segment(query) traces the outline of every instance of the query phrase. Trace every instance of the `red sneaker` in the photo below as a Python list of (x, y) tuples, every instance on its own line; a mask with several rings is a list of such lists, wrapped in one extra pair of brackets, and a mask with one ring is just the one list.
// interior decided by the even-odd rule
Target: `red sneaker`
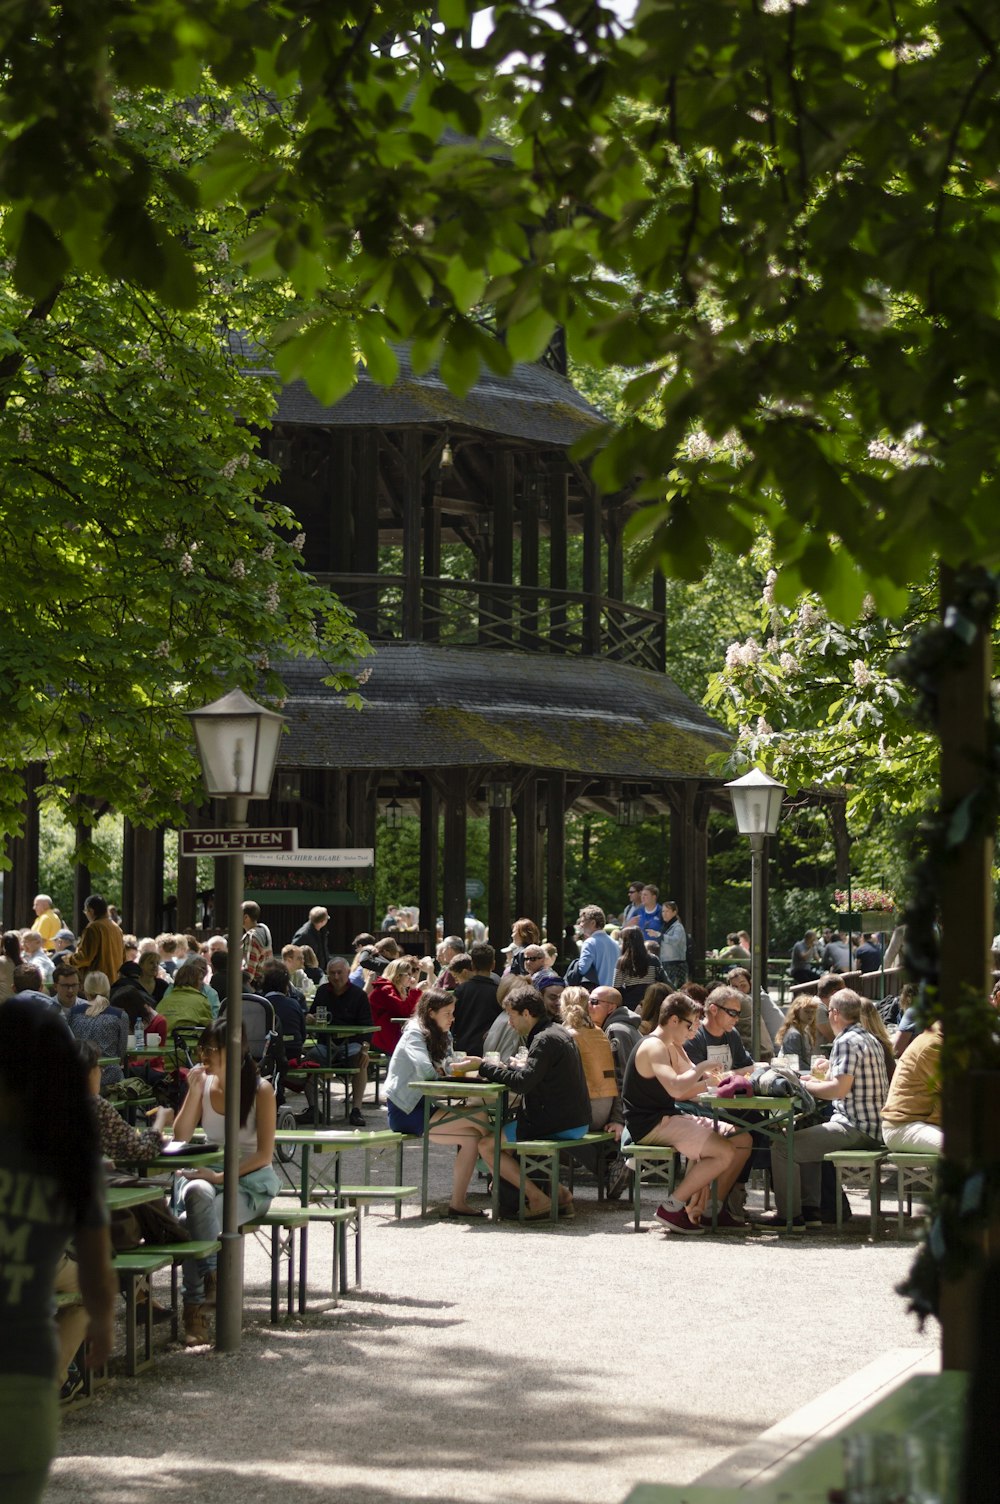
[(686, 1208), (682, 1208), (676, 1211), (670, 1211), (661, 1204), (653, 1215), (667, 1231), (684, 1234), (704, 1234), (705, 1228), (693, 1222), (688, 1216)]
[(718, 1229), (732, 1229), (747, 1230), (747, 1224), (744, 1220), (733, 1216), (728, 1209), (724, 1207), (718, 1213), (716, 1225)]

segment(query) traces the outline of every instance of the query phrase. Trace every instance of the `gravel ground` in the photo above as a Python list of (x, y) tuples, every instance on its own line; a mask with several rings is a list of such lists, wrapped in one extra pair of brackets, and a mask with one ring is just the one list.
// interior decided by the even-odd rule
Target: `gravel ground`
[[(633, 1234), (630, 1205), (598, 1204), (591, 1184), (577, 1186), (578, 1218), (557, 1226), (450, 1222), (438, 1216), (421, 1221), (412, 1203), (397, 1223), (388, 1207), (373, 1210), (365, 1221), (363, 1286), (326, 1313), (268, 1326), (268, 1255), (250, 1240), (246, 1249), (248, 1322), (239, 1355), (165, 1347), (154, 1367), (134, 1380), (115, 1378), (87, 1405), (67, 1415), (46, 1498), (54, 1504), (108, 1504), (212, 1498), (213, 1504), (302, 1504), (335, 1498), (358, 1504), (436, 1499), (472, 1504), (623, 1500), (636, 1481), (689, 1482), (790, 1413), (894, 1348), (927, 1349), (936, 1334), (921, 1336), (892, 1288), (908, 1267), (912, 1249), (897, 1243), (867, 1244), (863, 1217), (844, 1231), (787, 1239), (768, 1232), (685, 1239), (654, 1230)], [(311, 1286), (321, 1291), (330, 1266), (330, 1231), (314, 1227), (310, 1237)], [(432, 1191), (444, 1203), (451, 1170), (446, 1149), (431, 1153)], [(361, 1175), (361, 1154), (345, 1160), (345, 1180)], [(408, 1152), (406, 1179), (418, 1180), (419, 1158)], [(367, 1106), (369, 1125), (382, 1127), (385, 1114)], [(393, 1178), (388, 1160), (375, 1178)]]

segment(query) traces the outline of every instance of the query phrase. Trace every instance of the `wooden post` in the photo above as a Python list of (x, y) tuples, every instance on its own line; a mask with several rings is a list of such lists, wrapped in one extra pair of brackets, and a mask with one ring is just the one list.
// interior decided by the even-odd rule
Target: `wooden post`
[[(123, 874), (122, 913), (124, 925), (139, 937), (156, 936), (163, 928), (163, 859), (164, 837), (162, 829), (151, 830), (136, 826), (126, 819), (123, 834)], [(192, 859), (179, 859), (196, 869), (196, 862)]]
[[(353, 570), (362, 575), (376, 575), (379, 571), (378, 537), (379, 477), (379, 442), (377, 433), (366, 428), (354, 439), (344, 436), (343, 442), (350, 443), (349, 456), (353, 454), (355, 468), (348, 467), (348, 475), (353, 475), (353, 484), (344, 501), (352, 513), (354, 541)], [(376, 586), (366, 586), (356, 592), (358, 627), (372, 635), (378, 635), (379, 621), (378, 590)]]
[(531, 456), (525, 460), (522, 474), (520, 539), (521, 543), (520, 570), (520, 584), (533, 594), (521, 596), (519, 644), (525, 651), (538, 651), (543, 645), (539, 638), (539, 616), (535, 592), (539, 581), (539, 469)]
[(421, 626), (421, 553), (422, 498), (421, 441), (419, 430), (407, 429), (403, 435), (402, 448), (404, 473), (403, 506), (403, 613), (402, 634), (405, 641), (419, 641)]
[(424, 776), (421, 783), (420, 810), (419, 888), (418, 895), (421, 928), (430, 933), (430, 954), (433, 954), (436, 936), (436, 921), (439, 904), (439, 796), (430, 779)]
[(24, 770), (24, 822), (21, 836), (8, 838), (7, 853), (12, 863), (5, 875), (3, 890), (3, 926), (5, 930), (18, 929), (34, 922), (33, 901), (39, 890), (39, 813), (37, 791), (41, 781), (43, 766), (33, 762)]
[(559, 593), (560, 599), (553, 598), (550, 605), (549, 651), (562, 654), (568, 651), (567, 613), (563, 594), (568, 588), (568, 500), (569, 476), (564, 469), (549, 473), (549, 535), (550, 539), (549, 576), (550, 590)]
[(691, 909), (685, 920), (685, 927), (692, 940), (694, 953), (700, 961), (708, 952), (707, 910), (708, 888), (708, 840), (707, 829), (710, 810), (710, 798), (707, 790), (700, 789), (696, 792), (693, 812), (691, 866)]
[(659, 570), (655, 570), (652, 576), (652, 609), (661, 614), (661, 620), (658, 626), (656, 638), (657, 652), (657, 666), (661, 672), (665, 672), (667, 667), (666, 639), (667, 635), (666, 608), (666, 582), (664, 576)]
[(426, 499), (424, 507), (424, 538), (423, 571), (424, 577), (422, 619), (422, 639), (426, 642), (439, 642), (441, 634), (441, 594), (438, 588), (427, 583), (428, 580), (439, 578), (441, 573), (441, 513), (432, 493)]
[(492, 619), (487, 625), (492, 642), (510, 644), (513, 639), (511, 620), (513, 569), (513, 541), (515, 462), (513, 453), (507, 449), (498, 449), (494, 455), (492, 583), (499, 588), (490, 593), (489, 607)]
[(465, 770), (448, 770), (446, 777), (446, 792), (444, 816), (443, 881), (443, 934), (463, 935), (467, 900), (465, 891), (466, 879), (467, 795)]
[[(79, 858), (74, 864), (74, 883), (73, 916), (67, 923), (77, 936), (87, 921), (83, 911), (85, 901), (92, 891), (92, 880), (89, 867)], [(92, 828), (89, 823), (79, 819), (75, 827), (75, 850), (78, 854), (82, 846), (90, 839)]]
[(588, 481), (585, 488), (583, 514), (583, 589), (585, 597), (584, 607), (583, 648), (585, 654), (598, 656), (602, 647), (601, 614), (602, 586), (601, 552), (602, 546), (602, 512), (600, 496), (595, 486)]
[(564, 955), (566, 908), (565, 891), (565, 851), (566, 773), (549, 772), (546, 791), (547, 811), (545, 937), (559, 949), (557, 964), (567, 959)]
[(488, 926), (490, 942), (498, 953), (501, 946), (507, 943), (512, 923), (511, 904), (511, 808), (505, 807), (489, 809), (488, 914)]
[[(993, 925), (991, 873), (993, 842), (989, 833), (974, 832), (952, 853), (937, 896), (941, 915), (940, 990), (946, 1004), (958, 1004), (968, 998), (990, 996), (990, 956)], [(990, 739), (991, 632), (989, 624), (978, 626), (964, 664), (942, 673), (939, 690), (941, 806), (945, 815), (956, 808), (986, 777)], [(997, 1144), (985, 1134), (989, 1103), (982, 1093), (969, 1090), (967, 1079), (946, 1081), (942, 1102), (946, 1158), (957, 1164), (969, 1163), (980, 1153), (996, 1156)], [(945, 1368), (972, 1369), (977, 1342), (980, 1276), (968, 1276), (960, 1281), (943, 1281), (941, 1308), (942, 1363)], [(940, 600), (943, 616), (954, 600), (955, 582), (951, 570), (941, 567)], [(987, 1256), (1000, 1256), (1000, 1234), (994, 1226), (985, 1238)]]
[[(178, 850), (178, 863), (176, 925), (178, 930), (182, 932), (195, 926), (196, 920), (197, 862), (194, 858), (183, 857)], [(189, 807), (187, 811), (187, 824), (193, 825), (197, 822), (194, 810)]]
[(516, 833), (515, 901), (516, 917), (527, 917), (540, 924), (542, 913), (542, 896), (539, 890), (539, 849), (537, 811), (537, 780), (532, 776), (525, 784), (515, 803)]
[(667, 793), (671, 803), (670, 834), (670, 893), (661, 897), (671, 897), (677, 903), (681, 920), (686, 930), (693, 920), (694, 893), (695, 829), (694, 812), (697, 784), (684, 782), (670, 788)]

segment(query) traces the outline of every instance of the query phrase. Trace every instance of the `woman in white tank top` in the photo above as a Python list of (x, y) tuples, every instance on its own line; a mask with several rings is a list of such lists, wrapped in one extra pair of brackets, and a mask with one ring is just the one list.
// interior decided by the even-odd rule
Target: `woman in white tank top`
[[(261, 1079), (243, 1031), (240, 1118), (239, 1217), (240, 1226), (266, 1211), (279, 1186), (273, 1166), (277, 1102), (271, 1085)], [(189, 1140), (200, 1125), (210, 1140), (225, 1144), (226, 1019), (222, 1017), (204, 1029), (199, 1042), (202, 1062), (188, 1073), (188, 1093), (174, 1123), (174, 1139)], [(221, 1235), (223, 1172), (208, 1168), (195, 1167), (178, 1171), (174, 1194), (175, 1212), (187, 1224), (191, 1239), (214, 1241)], [(188, 1259), (183, 1264), (185, 1343), (193, 1345), (209, 1341), (206, 1317), (214, 1296), (216, 1256), (205, 1259)]]

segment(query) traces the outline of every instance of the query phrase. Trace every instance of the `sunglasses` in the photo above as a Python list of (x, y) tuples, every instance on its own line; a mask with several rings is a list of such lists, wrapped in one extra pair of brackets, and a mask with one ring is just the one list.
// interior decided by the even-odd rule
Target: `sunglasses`
[(729, 1016), (730, 1018), (737, 1019), (741, 1016), (741, 1010), (737, 1009), (732, 1009), (719, 1004), (715, 1004), (716, 1010)]

